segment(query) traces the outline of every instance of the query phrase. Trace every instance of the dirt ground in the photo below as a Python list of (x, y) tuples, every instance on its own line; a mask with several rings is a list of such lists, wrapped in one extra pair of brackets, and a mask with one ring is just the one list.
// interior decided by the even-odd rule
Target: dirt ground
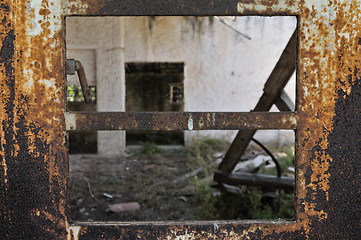
[[(192, 183), (192, 177), (177, 183), (173, 182), (193, 170), (189, 168), (189, 159), (183, 149), (176, 149), (150, 155), (135, 153), (131, 153), (123, 158), (105, 157), (101, 157), (94, 155), (70, 155), (70, 194), (71, 216), (72, 220), (81, 221), (126, 221), (171, 220), (189, 220), (195, 218), (195, 211), (199, 205), (194, 194), (195, 188)], [(134, 202), (140, 204), (140, 209), (133, 211), (112, 212), (108, 208), (114, 204)]]
[[(209, 185), (213, 183), (212, 177), (213, 173), (221, 159), (227, 146), (220, 147), (219, 143), (209, 139), (207, 143), (201, 141), (193, 143), (192, 148), (169, 148), (158, 154), (159, 148), (155, 145), (145, 145), (128, 151), (126, 155), (121, 158), (117, 157), (103, 157), (96, 155), (82, 155), (78, 154), (70, 155), (70, 207), (72, 220), (77, 221), (152, 221), (208, 219), (215, 217), (213, 201), (221, 193), (214, 189), (210, 191)], [(239, 214), (233, 215), (233, 208), (227, 207), (223, 210), (231, 211), (231, 216), (226, 213), (226, 219), (251, 218), (293, 218), (293, 194), (278, 195), (280, 204), (276, 211), (265, 211), (265, 205), (259, 206), (260, 202), (251, 200), (262, 196), (262, 192), (252, 193), (248, 189), (242, 199), (234, 200), (243, 202), (242, 209), (238, 203), (233, 206), (238, 208)], [(283, 173), (289, 176), (293, 175), (286, 172), (293, 159), (293, 153), (287, 154), (283, 152), (276, 152), (276, 156), (283, 156), (288, 158), (279, 158), (279, 162), (284, 169)], [(250, 159), (256, 160), (264, 151), (258, 147), (249, 147), (242, 157), (243, 161)], [(275, 167), (268, 170), (264, 169), (266, 174), (276, 174)], [(205, 193), (211, 196), (210, 202), (205, 202)], [(198, 171), (197, 174), (190, 174), (200, 169), (207, 171)], [(233, 197), (225, 201), (230, 202)], [(262, 168), (257, 172), (262, 173)], [(221, 211), (217, 206), (217, 211)], [(259, 209), (255, 210), (256, 205)]]

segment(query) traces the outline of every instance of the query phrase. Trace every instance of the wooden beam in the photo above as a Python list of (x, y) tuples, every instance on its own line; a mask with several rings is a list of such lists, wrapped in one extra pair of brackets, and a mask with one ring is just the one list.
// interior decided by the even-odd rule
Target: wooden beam
[(275, 104), (280, 111), (294, 111), (295, 109), (295, 105), (291, 98), (287, 95), (287, 94), (284, 90), (280, 93), (282, 94), (276, 99)]
[(230, 185), (237, 186), (243, 185), (250, 186), (266, 187), (267, 188), (276, 189), (293, 190), (295, 183), (295, 179), (291, 177), (279, 177), (271, 175), (260, 174), (242, 173), (235, 173), (227, 174), (220, 172), (216, 172), (213, 179), (217, 182), (225, 183)]
[[(281, 56), (271, 74), (265, 84), (264, 92), (254, 110), (252, 110), (256, 112), (269, 111), (275, 101), (279, 96), (295, 70), (296, 66), (297, 46), (297, 31), (295, 31), (289, 41)], [(219, 170), (226, 173), (230, 173), (238, 162), (240, 158), (243, 154), (249, 143), (255, 134), (256, 130), (240, 130), (231, 145), (219, 167)]]

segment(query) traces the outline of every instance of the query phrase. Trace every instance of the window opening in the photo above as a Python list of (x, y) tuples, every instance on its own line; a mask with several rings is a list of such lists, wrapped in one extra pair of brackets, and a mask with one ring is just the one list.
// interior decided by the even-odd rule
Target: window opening
[[(131, 112), (145, 112), (149, 111), (160, 112), (168, 111), (176, 112), (180, 112), (184, 110), (183, 97), (184, 63), (169, 63), (154, 62), (150, 63), (125, 63), (126, 75), (125, 74), (126, 85), (126, 111)], [(146, 131), (142, 130), (134, 131), (126, 131), (126, 145), (138, 145), (144, 142), (152, 142), (161, 145), (184, 145), (184, 135), (183, 131)]]
[[(91, 75), (90, 85), (96, 86), (96, 112), (110, 112), (247, 112), (254, 108), (263, 93), (264, 85), (296, 27), (296, 17), (101, 17), (67, 17), (67, 52), (75, 59), (81, 58), (86, 61)], [(97, 154), (89, 155), (70, 155), (70, 194), (71, 216), (72, 220), (95, 221), (120, 221), (213, 219), (293, 218), (293, 192), (294, 172), (293, 163), (295, 134), (292, 130), (278, 130), (256, 131), (255, 140), (246, 149), (233, 170), (234, 178), (226, 178), (222, 175), (217, 175), (217, 168), (238, 131), (231, 130), (223, 131), (217, 130), (196, 131), (189, 128), (189, 131), (177, 131), (183, 142), (180, 148), (169, 148), (161, 146), (171, 131), (137, 130), (139, 135), (132, 140), (130, 133), (136, 135), (134, 130), (121, 131), (98, 131)], [(271, 152), (277, 160), (286, 183), (276, 188), (262, 183), (262, 177), (256, 179), (260, 186), (249, 186), (241, 178), (253, 173), (270, 175), (277, 180), (277, 164), (267, 152)], [(279, 110), (290, 109), (289, 99), (295, 102), (295, 76), (292, 76), (277, 104)], [(213, 174), (223, 181), (213, 183)], [(126, 145), (141, 144), (136, 150)], [(289, 138), (286, 144), (280, 143), (285, 138)], [(228, 211), (228, 215), (222, 215), (223, 210)], [(275, 106), (270, 111), (279, 111)], [(78, 89), (73, 98), (80, 94)], [(228, 206), (222, 210), (219, 205)], [(265, 146), (261, 147), (256, 140)]]
[(170, 100), (171, 104), (183, 104), (184, 102), (184, 88), (182, 84), (178, 84), (172, 83), (174, 84), (170, 84)]

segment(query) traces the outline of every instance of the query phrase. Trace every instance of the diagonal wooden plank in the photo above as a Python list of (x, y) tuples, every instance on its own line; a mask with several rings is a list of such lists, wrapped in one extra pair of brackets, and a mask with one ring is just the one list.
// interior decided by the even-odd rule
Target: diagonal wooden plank
[(271, 175), (259, 174), (246, 173), (240, 172), (235, 173), (227, 174), (220, 172), (215, 172), (214, 179), (216, 181), (232, 185), (240, 186), (241, 185), (252, 186), (256, 186), (265, 188), (270, 189), (279, 189), (292, 190), (294, 189), (295, 181), (294, 177), (279, 177)]
[[(282, 54), (275, 67), (267, 80), (264, 87), (263, 94), (260, 99), (253, 111), (258, 112), (269, 111), (272, 106), (281, 93), (295, 70), (296, 66), (297, 46), (297, 31), (295, 30), (287, 45)], [(240, 130), (232, 143), (219, 167), (219, 170), (225, 173), (231, 173), (233, 169), (238, 162), (254, 135), (257, 130), (250, 130)]]
[(295, 111), (295, 105), (291, 98), (289, 97), (287, 93), (283, 90), (278, 98), (276, 99), (275, 104), (280, 111)]

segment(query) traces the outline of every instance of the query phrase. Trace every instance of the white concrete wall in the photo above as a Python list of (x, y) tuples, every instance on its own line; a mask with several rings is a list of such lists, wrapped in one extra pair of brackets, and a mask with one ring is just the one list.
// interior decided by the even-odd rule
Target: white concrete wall
[[(264, 84), (275, 65), (294, 30), (296, 26), (296, 17), (249, 17), (223, 18), (226, 22), (237, 30), (251, 38), (250, 40), (221, 23), (217, 18), (211, 19), (207, 17), (200, 18), (190, 17), (126, 17), (124, 21), (125, 31), (125, 62), (185, 62), (185, 78), (184, 82), (185, 90), (185, 111), (249, 111), (253, 109), (262, 93)], [(256, 137), (265, 142), (271, 142), (278, 140), (277, 144), (285, 144), (293, 140), (294, 136), (292, 131), (259, 131)], [(199, 134), (223, 138), (228, 141), (232, 141), (236, 133), (235, 131), (207, 131), (191, 132), (185, 133), (186, 143), (190, 143), (192, 138)], [(295, 95), (295, 80), (294, 76), (286, 88), (287, 93), (294, 99)], [(278, 111), (274, 107), (271, 111)]]
[[(184, 88), (185, 94), (185, 111), (249, 111), (253, 109), (262, 93), (263, 86), (292, 34), (296, 26), (296, 17), (251, 17), (221, 18), (242, 34), (238, 33), (221, 23), (217, 18), (199, 17), (68, 17), (67, 22), (66, 42), (67, 46), (67, 58), (74, 58), (80, 60), (85, 67), (90, 85), (97, 84), (98, 111), (125, 111), (125, 85), (124, 62), (185, 62), (185, 70)], [(125, 141), (124, 132), (99, 132), (98, 139), (98, 150), (100, 154), (121, 155), (124, 149)], [(278, 145), (292, 141), (294, 136), (292, 131), (259, 131), (256, 137), (264, 142), (272, 142), (276, 140)], [(228, 141), (232, 141), (237, 131), (204, 131), (194, 132), (186, 131), (185, 136), (186, 143), (191, 143), (191, 139), (199, 134), (223, 138)], [(294, 76), (286, 88), (287, 93), (294, 99), (295, 93), (295, 80)], [(77, 84), (78, 78), (68, 77), (68, 84)], [(241, 34), (248, 35), (251, 39), (246, 38)]]
[[(68, 17), (66, 23), (66, 34), (67, 58), (73, 58), (81, 61), (85, 69), (89, 85), (97, 85), (97, 111), (124, 111), (125, 107), (125, 88), (124, 55), (123, 18), (115, 17)], [(122, 155), (125, 147), (125, 136), (124, 131), (112, 132), (98, 132), (98, 154), (105, 155)], [(68, 76), (68, 85), (80, 85), (77, 76)]]

